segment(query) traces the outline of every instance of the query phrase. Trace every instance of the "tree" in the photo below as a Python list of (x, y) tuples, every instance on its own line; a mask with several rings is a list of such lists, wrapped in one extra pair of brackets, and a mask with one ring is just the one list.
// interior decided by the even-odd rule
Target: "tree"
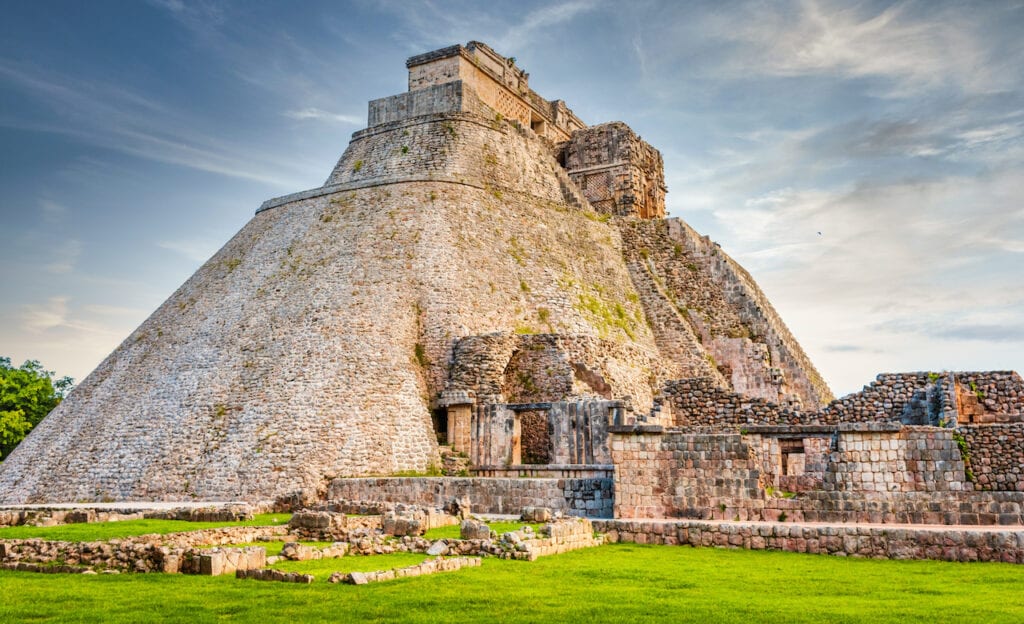
[(74, 383), (70, 377), (55, 379), (53, 371), (46, 371), (38, 361), (28, 360), (19, 368), (12, 367), (10, 358), (0, 356), (0, 460), (4, 459), (45, 416), (57, 406), (71, 389)]

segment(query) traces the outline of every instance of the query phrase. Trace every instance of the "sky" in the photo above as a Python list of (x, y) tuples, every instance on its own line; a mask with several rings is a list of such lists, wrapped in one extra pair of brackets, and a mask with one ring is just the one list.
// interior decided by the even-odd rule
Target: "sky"
[(353, 133), (366, 125), (367, 101), (406, 91), (406, 57), (457, 43), (484, 41), (530, 73), (530, 86), (547, 99), (562, 99), (587, 123), (623, 120), (665, 156), (668, 211), (709, 236), (751, 272), (837, 395), (856, 391), (883, 371), (1024, 369), (1024, 2), (635, 1), (445, 2), (434, 0), (259, 2), (246, 0), (56, 1), (6, 2), (0, 33), (0, 357), (40, 360), (47, 369), (81, 380), (250, 218), (264, 199), (322, 185)]

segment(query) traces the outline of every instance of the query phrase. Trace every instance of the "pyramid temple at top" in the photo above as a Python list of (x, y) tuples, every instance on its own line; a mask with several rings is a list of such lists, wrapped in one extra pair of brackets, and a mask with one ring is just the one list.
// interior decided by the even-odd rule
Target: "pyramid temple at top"
[(825, 383), (749, 274), (715, 244), (679, 219), (666, 219), (662, 155), (622, 122), (587, 125), (561, 100), (548, 100), (529, 89), (528, 74), (484, 44), (471, 42), (408, 58), (409, 92), (369, 102), (368, 128), (358, 131), (322, 187), (266, 201), (252, 219), (94, 370), (0, 467), (0, 502), (139, 500), (265, 500), (323, 487), (333, 477), (423, 472), (440, 466), (442, 453), (465, 456), (470, 473), (521, 465), (582, 465), (608, 463), (601, 436), (608, 423), (657, 423), (669, 418), (669, 394), (684, 380), (788, 410), (817, 410), (834, 398)]

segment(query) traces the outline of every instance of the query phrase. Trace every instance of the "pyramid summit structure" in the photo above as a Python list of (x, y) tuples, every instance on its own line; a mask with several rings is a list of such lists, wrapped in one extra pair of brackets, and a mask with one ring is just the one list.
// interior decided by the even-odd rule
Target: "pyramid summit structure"
[(187, 500), (266, 500), (323, 489), (332, 478), (430, 471), (442, 466), (442, 455), (465, 455), (476, 474), (519, 465), (607, 465), (607, 428), (615, 423), (670, 422), (666, 390), (683, 378), (794, 410), (817, 410), (834, 398), (823, 380), (749, 274), (712, 242), (678, 219), (665, 219), (663, 162), (660, 153), (621, 122), (587, 125), (561, 100), (547, 100), (530, 89), (528, 74), (484, 44), (472, 42), (409, 58), (409, 92), (369, 102), (368, 128), (358, 131), (322, 187), (266, 201), (253, 218), (91, 373), (0, 466), (0, 502)]

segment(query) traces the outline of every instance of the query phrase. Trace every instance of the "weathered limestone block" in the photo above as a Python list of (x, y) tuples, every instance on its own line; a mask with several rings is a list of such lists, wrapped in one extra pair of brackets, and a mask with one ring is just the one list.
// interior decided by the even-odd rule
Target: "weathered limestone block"
[(245, 548), (233, 548), (217, 549), (198, 555), (199, 563), (198, 574), (203, 575), (218, 576), (224, 574), (234, 574), (238, 570), (258, 569), (266, 566), (266, 550), (261, 547), (247, 547)]
[(491, 529), (487, 524), (473, 519), (466, 519), (461, 523), (460, 530), (460, 537), (464, 540), (489, 539), (491, 535)]
[(322, 558), (323, 554), (319, 549), (311, 546), (301, 544), (297, 542), (289, 542), (283, 546), (280, 553), (280, 557), (295, 561), (302, 561)]
[(535, 523), (550, 522), (554, 516), (553, 512), (550, 508), (542, 507), (537, 507), (527, 506), (522, 509), (521, 518), (524, 522), (531, 522)]
[(398, 537), (422, 535), (427, 529), (427, 520), (424, 513), (407, 512), (390, 512), (384, 515), (382, 522), (382, 529), (385, 534)]

